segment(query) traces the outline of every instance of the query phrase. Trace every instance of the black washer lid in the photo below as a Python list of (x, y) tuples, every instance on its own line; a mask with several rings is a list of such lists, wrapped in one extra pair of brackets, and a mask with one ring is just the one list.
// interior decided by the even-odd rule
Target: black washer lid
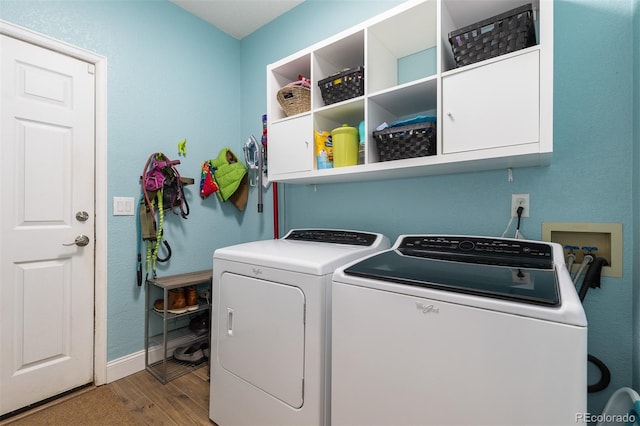
[(560, 299), (556, 271), (552, 269), (542, 269), (481, 264), (403, 255), (399, 250), (389, 250), (365, 259), (345, 269), (345, 274), (366, 278), (386, 281), (404, 285), (416, 286), (472, 295), (545, 306), (560, 306)]

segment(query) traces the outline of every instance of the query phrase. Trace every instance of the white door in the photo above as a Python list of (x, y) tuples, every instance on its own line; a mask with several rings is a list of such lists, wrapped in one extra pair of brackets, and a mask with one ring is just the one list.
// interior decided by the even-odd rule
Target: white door
[(220, 308), (217, 313), (218, 335), (218, 350), (216, 355), (223, 368), (245, 381), (294, 408), (301, 408), (303, 404), (304, 373), (305, 297), (301, 290), (295, 287), (227, 272), (220, 277)]
[(94, 313), (94, 75), (93, 65), (2, 35), (0, 40), (1, 66), (0, 225), (0, 413), (4, 414), (93, 381)]

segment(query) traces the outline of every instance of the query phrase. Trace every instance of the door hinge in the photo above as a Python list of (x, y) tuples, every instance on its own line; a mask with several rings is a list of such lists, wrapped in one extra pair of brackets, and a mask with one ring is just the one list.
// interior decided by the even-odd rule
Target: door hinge
[(90, 74), (95, 75), (95, 65), (93, 64), (87, 64), (88, 66), (87, 72)]

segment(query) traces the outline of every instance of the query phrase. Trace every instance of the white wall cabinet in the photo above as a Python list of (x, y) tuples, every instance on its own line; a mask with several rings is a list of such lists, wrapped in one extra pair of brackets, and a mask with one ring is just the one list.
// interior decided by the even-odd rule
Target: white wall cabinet
[[(269, 180), (293, 183), (322, 183), (385, 179), (549, 164), (553, 148), (553, 0), (533, 0), (537, 45), (456, 69), (448, 38), (450, 32), (525, 4), (528, 0), (410, 0), (393, 9), (268, 66), (267, 71), (267, 104), (269, 147)], [(380, 161), (372, 134), (378, 125), (413, 117), (417, 115), (435, 116), (437, 120), (437, 155), (391, 161)], [(315, 165), (314, 130), (329, 131), (345, 123), (357, 128), (362, 120), (366, 130), (364, 165), (317, 170)], [(339, 71), (364, 65), (365, 83), (364, 95), (329, 105), (324, 104), (317, 82)], [(311, 110), (288, 118), (276, 100), (279, 88), (297, 79), (299, 74), (311, 78)]]
[(307, 114), (292, 120), (286, 120), (273, 127), (271, 137), (274, 141), (283, 141), (286, 143), (275, 143), (269, 146), (269, 166), (274, 168), (282, 174), (313, 171), (313, 134), (308, 131), (311, 127), (311, 115)]
[(480, 150), (525, 144), (539, 144), (539, 56), (537, 50), (476, 68), (468, 72), (460, 72), (443, 78), (443, 93), (447, 94), (442, 98), (442, 126), (443, 154)]

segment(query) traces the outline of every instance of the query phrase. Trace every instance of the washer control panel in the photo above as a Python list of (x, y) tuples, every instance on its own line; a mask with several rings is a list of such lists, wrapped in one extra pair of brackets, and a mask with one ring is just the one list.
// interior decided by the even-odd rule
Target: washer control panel
[(553, 268), (552, 248), (549, 244), (506, 239), (462, 236), (441, 236), (427, 235), (421, 236), (413, 235), (404, 237), (395, 248), (405, 255), (477, 263), (503, 265), (508, 266), (535, 267), (549, 269)]
[(283, 239), (302, 241), (307, 241), (319, 243), (328, 243), (363, 246), (372, 246), (378, 238), (378, 234), (344, 230), (320, 229), (293, 229)]

